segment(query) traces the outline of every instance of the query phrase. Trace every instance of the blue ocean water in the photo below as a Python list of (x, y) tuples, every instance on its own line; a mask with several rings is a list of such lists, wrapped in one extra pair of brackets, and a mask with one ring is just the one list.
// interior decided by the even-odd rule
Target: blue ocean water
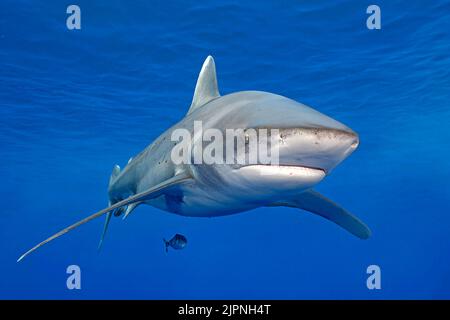
[[(68, 1), (1, 1), (0, 6), (0, 140), (2, 213), (0, 217), (0, 298), (212, 299), (217, 298), (311, 299), (450, 298), (450, 206), (449, 202), (450, 76), (450, 1), (376, 1), (382, 16), (382, 30), (366, 29), (366, 9), (373, 1), (172, 1), (75, 1), (82, 11), (82, 30), (69, 31), (66, 27)], [(188, 111), (200, 66), (208, 53), (215, 57), (221, 94), (251, 89), (278, 93), (311, 106), (358, 131), (361, 142), (358, 150), (316, 188), (360, 217), (371, 227), (373, 235), (368, 241), (361, 241), (320, 217), (288, 208), (263, 208), (237, 215), (211, 219), (187, 218), (170, 214), (151, 207), (140, 207), (125, 221), (113, 219), (102, 252), (96, 251), (104, 219), (96, 220), (42, 248), (17, 265), (16, 258), (31, 246), (69, 224), (107, 205), (106, 187), (114, 163), (124, 165), (130, 156), (135, 155)], [(165, 252), (162, 240), (176, 233), (186, 234), (189, 242), (185, 250)], [(66, 289), (66, 268), (73, 263), (82, 269), (82, 290)], [(366, 289), (366, 267), (375, 264), (381, 267), (381, 290)]]

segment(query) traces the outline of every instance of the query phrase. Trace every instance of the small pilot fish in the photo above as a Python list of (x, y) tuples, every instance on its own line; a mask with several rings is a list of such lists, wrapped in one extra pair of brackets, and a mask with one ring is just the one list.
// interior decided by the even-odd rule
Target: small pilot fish
[(166, 252), (168, 252), (168, 248), (169, 246), (173, 248), (174, 249), (179, 250), (183, 249), (186, 245), (187, 244), (187, 240), (186, 237), (180, 234), (176, 234), (173, 238), (168, 241), (164, 239), (163, 240), (165, 244), (165, 248)]

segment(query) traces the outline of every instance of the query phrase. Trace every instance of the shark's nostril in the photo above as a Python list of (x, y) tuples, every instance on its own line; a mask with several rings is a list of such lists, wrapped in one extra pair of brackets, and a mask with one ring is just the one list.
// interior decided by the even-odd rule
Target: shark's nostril
[(357, 133), (352, 132), (348, 134), (349, 139), (348, 142), (349, 144), (350, 142), (349, 149), (353, 151), (354, 150), (359, 146), (359, 137)]
[(341, 131), (342, 143), (342, 147), (347, 148), (345, 149), (351, 152), (355, 150), (359, 145), (359, 138), (358, 134), (352, 131)]

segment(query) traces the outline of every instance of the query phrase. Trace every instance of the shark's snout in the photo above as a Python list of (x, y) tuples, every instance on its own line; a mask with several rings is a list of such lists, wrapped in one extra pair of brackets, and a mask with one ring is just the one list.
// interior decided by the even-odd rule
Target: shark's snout
[(313, 168), (321, 169), (327, 174), (352, 153), (359, 146), (359, 139), (357, 134), (349, 129), (347, 130), (331, 128), (287, 128), (280, 131), (279, 160), (281, 164), (296, 165)]
[(353, 133), (353, 135), (352, 142), (350, 146), (350, 150), (354, 151), (359, 145), (359, 136), (355, 133)]

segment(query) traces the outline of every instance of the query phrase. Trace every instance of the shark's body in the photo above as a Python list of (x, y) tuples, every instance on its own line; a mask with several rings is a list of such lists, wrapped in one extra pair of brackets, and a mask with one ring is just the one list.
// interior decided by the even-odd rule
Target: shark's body
[[(358, 135), (344, 125), (306, 106), (287, 98), (270, 93), (257, 91), (245, 91), (219, 96), (214, 61), (208, 56), (201, 70), (190, 109), (183, 119), (161, 135), (143, 151), (129, 161), (122, 171), (116, 165), (111, 176), (108, 191), (110, 206), (54, 235), (25, 253), (19, 260), (42, 245), (88, 221), (107, 213), (104, 234), (112, 215), (129, 215), (139, 204), (147, 204), (169, 212), (185, 216), (212, 217), (237, 213), (264, 206), (283, 206), (300, 208), (320, 215), (336, 223), (361, 238), (368, 238), (371, 232), (361, 221), (336, 204), (311, 189), (325, 177), (334, 167), (351, 154), (358, 144)], [(251, 164), (246, 165), (210, 164), (174, 164), (171, 157), (175, 143), (171, 137), (175, 129), (187, 129), (193, 137), (193, 145), (203, 143), (201, 135), (195, 134), (193, 121), (201, 121), (204, 129), (215, 128), (223, 132), (227, 129), (270, 129), (275, 128), (279, 130), (279, 165)]]

